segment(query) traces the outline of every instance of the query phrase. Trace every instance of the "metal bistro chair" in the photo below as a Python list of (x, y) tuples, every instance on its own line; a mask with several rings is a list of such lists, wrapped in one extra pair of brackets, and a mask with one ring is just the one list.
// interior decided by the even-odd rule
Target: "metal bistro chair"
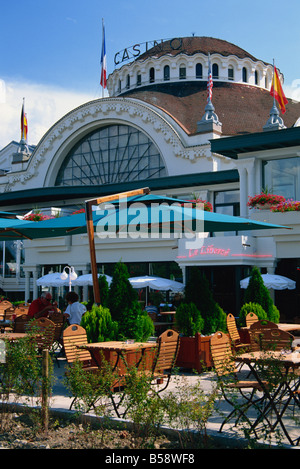
[(243, 350), (247, 351), (251, 348), (249, 343), (242, 343), (241, 340), (236, 324), (235, 318), (230, 312), (227, 316), (226, 320), (227, 324), (227, 328), (232, 344), (233, 348), (236, 350), (245, 349)]
[[(256, 391), (262, 391), (262, 387), (257, 380), (240, 380), (238, 377), (238, 371), (236, 367), (233, 354), (232, 355), (230, 340), (226, 334), (218, 330), (210, 339), (210, 345), (214, 368), (216, 372), (224, 400), (234, 408), (224, 420), (221, 425), (219, 432), (222, 432), (223, 426), (235, 417), (236, 417), (235, 426), (243, 416), (251, 428), (251, 422), (246, 414), (247, 410), (252, 406), (260, 413), (258, 404), (262, 404), (264, 397), (256, 396)], [(233, 391), (237, 391), (242, 399), (241, 403), (236, 400), (235, 396), (233, 396)]]

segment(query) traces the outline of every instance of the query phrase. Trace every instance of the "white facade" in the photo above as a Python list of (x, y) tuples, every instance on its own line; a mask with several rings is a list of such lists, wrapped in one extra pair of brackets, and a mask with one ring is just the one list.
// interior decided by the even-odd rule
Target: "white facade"
[[(215, 211), (238, 210), (241, 216), (267, 219), (265, 213), (249, 210), (247, 206), (248, 197), (260, 192), (263, 184), (262, 161), (299, 156), (300, 145), (245, 151), (233, 158), (221, 151), (214, 151), (212, 143), (227, 140), (222, 137), (222, 126), (211, 122), (195, 134), (187, 132), (178, 119), (160, 107), (121, 93), (146, 85), (150, 90), (153, 84), (149, 82), (150, 69), (155, 68), (155, 85), (165, 82), (164, 67), (170, 66), (169, 83), (195, 81), (196, 64), (202, 63), (202, 81), (207, 81), (207, 55), (199, 53), (188, 55), (183, 53), (175, 56), (148, 57), (122, 66), (109, 77), (108, 88), (112, 97), (94, 100), (71, 111), (49, 129), (34, 150), (30, 146), (30, 157), (18, 152), (18, 144), (13, 142), (0, 151), (0, 210), (24, 214), (35, 208), (60, 207), (62, 214), (69, 213), (83, 206), (84, 201), (107, 193), (118, 193), (133, 188), (150, 186), (153, 193), (174, 197), (189, 199), (196, 193), (199, 198), (211, 202)], [(135, 263), (178, 263), (185, 281), (187, 269), (192, 266), (203, 266), (209, 268), (237, 267), (241, 275), (254, 265), (274, 271), (279, 259), (292, 259), (296, 251), (300, 254), (298, 213), (293, 213), (287, 223), (285, 214), (268, 214), (268, 216), (280, 215), (283, 220), (275, 223), (293, 226), (293, 230), (275, 230), (262, 232), (217, 234), (214, 238), (206, 235), (202, 250), (187, 251), (184, 241), (175, 237), (168, 239), (113, 239), (101, 240), (96, 237), (96, 254), (99, 270), (106, 264), (112, 264), (119, 261)], [(25, 300), (38, 294), (36, 279), (50, 266), (73, 265), (78, 274), (90, 273), (90, 263), (88, 237), (84, 234), (58, 238), (53, 238), (22, 242), (24, 261), (22, 265), (23, 276), (0, 276), (0, 286), (4, 292), (19, 292)], [(118, 129), (134, 129), (147, 142), (146, 149), (151, 147), (160, 163), (158, 176), (143, 177), (142, 167), (136, 178), (125, 177), (124, 167), (130, 165), (135, 152), (123, 163), (121, 158), (106, 162), (103, 149), (97, 150), (85, 149), (84, 145), (91, 144), (91, 136), (114, 126)], [(219, 76), (213, 80), (265, 89), (269, 87), (272, 76), (272, 67), (268, 64), (248, 58), (212, 53), (211, 64), (217, 64)], [(91, 156), (96, 158), (95, 165), (104, 181), (93, 183), (91, 172), (87, 176), (89, 184), (83, 184), (84, 160), (92, 162)], [(74, 179), (78, 173), (78, 181), (72, 180), (69, 187), (57, 184), (59, 175), (70, 170)], [(109, 178), (103, 169), (109, 165), (113, 176), (120, 174), (124, 179)], [(133, 166), (142, 164), (144, 153), (141, 149), (140, 157)], [(124, 145), (124, 154), (130, 155), (131, 147)], [(185, 79), (180, 78), (180, 69), (185, 69)], [(151, 166), (154, 157), (150, 155), (146, 162)], [(87, 299), (87, 288), (83, 288), (83, 300)], [(199, 109), (199, 122), (206, 110)], [(67, 163), (73, 159), (75, 163), (69, 170)], [(78, 150), (81, 163), (75, 166)], [(104, 137), (97, 134), (100, 144), (104, 142)], [(116, 149), (120, 144), (122, 138), (118, 136)], [(238, 283), (231, 289), (234, 296)], [(137, 75), (141, 75), (141, 81), (136, 82)], [(245, 80), (243, 69), (247, 71)], [(114, 156), (111, 149), (110, 158)]]

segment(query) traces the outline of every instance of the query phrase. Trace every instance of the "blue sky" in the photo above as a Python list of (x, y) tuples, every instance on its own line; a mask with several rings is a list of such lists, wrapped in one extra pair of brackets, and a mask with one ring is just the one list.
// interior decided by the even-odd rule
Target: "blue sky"
[(0, 149), (13, 139), (20, 140), (19, 117), (24, 96), (29, 125), (29, 143), (36, 144), (46, 130), (68, 111), (86, 101), (100, 97), (102, 90), (99, 83), (102, 33), (102, 17), (105, 21), (108, 74), (114, 70), (114, 56), (116, 52), (134, 44), (159, 39), (196, 35), (216, 37), (234, 43), (259, 59), (271, 63), (275, 58), (275, 64), (285, 76), (285, 95), (300, 100), (300, 65), (299, 56), (300, 34), (299, 22), (300, 0), (254, 0), (246, 2), (239, 0), (216, 0), (209, 2), (202, 0), (150, 0), (146, 2), (134, 0), (111, 0), (106, 2), (99, 0), (16, 0), (9, 2), (1, 1), (0, 58)]

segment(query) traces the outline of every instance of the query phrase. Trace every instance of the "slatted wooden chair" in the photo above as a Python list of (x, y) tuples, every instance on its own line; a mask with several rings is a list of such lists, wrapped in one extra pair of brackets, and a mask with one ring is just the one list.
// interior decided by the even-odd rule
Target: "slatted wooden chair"
[(20, 306), (19, 306), (15, 308), (14, 313), (16, 316), (16, 317), (26, 314), (27, 316), (29, 308), (29, 307), (24, 305)]
[(180, 340), (179, 333), (171, 329), (168, 329), (160, 335), (157, 341), (158, 342), (158, 346), (151, 373), (152, 373), (152, 378), (154, 383), (161, 380), (165, 380), (165, 385), (159, 389), (159, 393), (160, 392), (167, 388), (174, 369), (179, 350)]
[[(63, 343), (67, 362), (71, 367), (76, 362), (81, 362), (84, 372), (90, 372), (95, 373), (100, 369), (92, 364), (92, 358), (90, 352), (87, 350), (78, 348), (78, 346), (86, 345), (88, 343), (86, 331), (84, 328), (76, 324), (73, 324), (64, 329), (63, 334)], [(74, 404), (77, 399), (77, 395), (74, 395), (69, 409), (71, 410)], [(93, 401), (90, 405), (93, 406)], [(76, 394), (75, 390), (73, 394)]]
[(28, 323), (26, 327), (29, 331), (33, 333), (37, 333), (35, 340), (36, 345), (39, 353), (43, 350), (47, 350), (50, 352), (53, 344), (55, 331), (55, 325), (52, 321), (47, 318), (43, 318), (33, 319)]
[(255, 313), (251, 312), (249, 312), (246, 316), (246, 325), (248, 328), (254, 323), (258, 321), (258, 317)]
[[(219, 431), (222, 432), (223, 426), (235, 417), (235, 426), (242, 417), (248, 422), (251, 427), (251, 422), (247, 415), (248, 409), (253, 405), (259, 412), (259, 407), (265, 397), (256, 395), (257, 391), (262, 391), (261, 385), (255, 380), (243, 380), (239, 379), (239, 374), (234, 359), (231, 348), (230, 340), (227, 334), (219, 331), (210, 338), (210, 346), (214, 369), (215, 369), (222, 394), (226, 402), (232, 406), (233, 410), (226, 416), (221, 425)], [(236, 397), (232, 397), (234, 391), (239, 393), (242, 402), (237, 402)]]
[(24, 315), (17, 316), (14, 322), (13, 328), (13, 332), (22, 333), (26, 332), (28, 323), (33, 319), (26, 314), (22, 314)]
[[(158, 395), (168, 387), (175, 365), (179, 349), (180, 341), (180, 335), (175, 331), (170, 329), (163, 332), (157, 339), (157, 348), (151, 369), (145, 369), (141, 363), (138, 374), (148, 376), (151, 383), (151, 391)], [(126, 388), (125, 392), (121, 393), (118, 403), (114, 395), (115, 389), (111, 392), (111, 398), (114, 409), (118, 417), (124, 418), (130, 407), (127, 406), (122, 414), (119, 411), (126, 395)], [(163, 383), (163, 387), (158, 387), (156, 386)], [(125, 378), (125, 384), (126, 382), (126, 376)]]
[(232, 345), (235, 350), (239, 350), (243, 349), (243, 350), (247, 351), (251, 348), (249, 343), (242, 343), (241, 340), (237, 327), (235, 318), (230, 312), (227, 316), (226, 320), (227, 324), (227, 328), (232, 344)]
[(283, 349), (290, 349), (292, 342), (294, 338), (289, 332), (280, 330), (277, 325), (277, 324), (270, 321), (265, 320), (261, 320), (252, 324), (249, 329), (251, 346), (251, 351), (258, 351), (262, 350), (267, 351), (279, 351)]

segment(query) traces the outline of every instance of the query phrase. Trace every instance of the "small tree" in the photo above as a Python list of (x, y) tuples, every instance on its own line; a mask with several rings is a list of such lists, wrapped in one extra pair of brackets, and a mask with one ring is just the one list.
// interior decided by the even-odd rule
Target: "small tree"
[(270, 296), (269, 292), (267, 288), (264, 284), (261, 274), (257, 267), (253, 267), (249, 281), (249, 283), (244, 295), (244, 303), (257, 303), (261, 305), (267, 315), (267, 319), (274, 322), (279, 322), (280, 315), (278, 310), (274, 304)]
[(193, 336), (198, 332), (202, 332), (204, 325), (204, 321), (202, 317), (200, 312), (194, 303), (181, 303), (178, 307), (176, 311), (175, 318), (175, 323), (180, 333), (181, 333), (185, 336), (189, 337)]
[(94, 304), (91, 310), (86, 312), (82, 317), (80, 325), (85, 329), (87, 334), (88, 342), (103, 342), (107, 341), (116, 340), (118, 335), (118, 323), (112, 320), (111, 315), (109, 309), (102, 306), (103, 305), (98, 306)]
[(109, 288), (109, 286), (105, 275), (100, 275), (98, 279), (100, 293), (100, 297), (101, 305), (105, 307), (108, 307)]
[(139, 340), (142, 338), (146, 339), (149, 333), (148, 337), (153, 334), (151, 324), (152, 320), (142, 312), (138, 299), (137, 293), (134, 289), (129, 281), (129, 275), (128, 270), (125, 264), (121, 262), (118, 262), (115, 267), (112, 278), (112, 281), (109, 290), (109, 296), (108, 301), (109, 307), (113, 320), (118, 322), (119, 328), (119, 339), (132, 338)]
[(194, 303), (199, 310), (204, 321), (203, 333), (207, 335), (214, 333), (218, 330), (226, 331), (226, 314), (217, 302), (216, 303), (211, 292), (208, 281), (205, 275), (200, 273), (198, 269), (193, 269), (192, 272), (191, 278), (187, 283), (185, 290), (185, 301), (189, 303)]
[(268, 319), (266, 313), (260, 304), (251, 302), (249, 303), (245, 303), (242, 307), (239, 314), (239, 322), (240, 326), (244, 326), (246, 325), (246, 321), (245, 319), (246, 317), (250, 312), (256, 314), (259, 320), (264, 319)]

